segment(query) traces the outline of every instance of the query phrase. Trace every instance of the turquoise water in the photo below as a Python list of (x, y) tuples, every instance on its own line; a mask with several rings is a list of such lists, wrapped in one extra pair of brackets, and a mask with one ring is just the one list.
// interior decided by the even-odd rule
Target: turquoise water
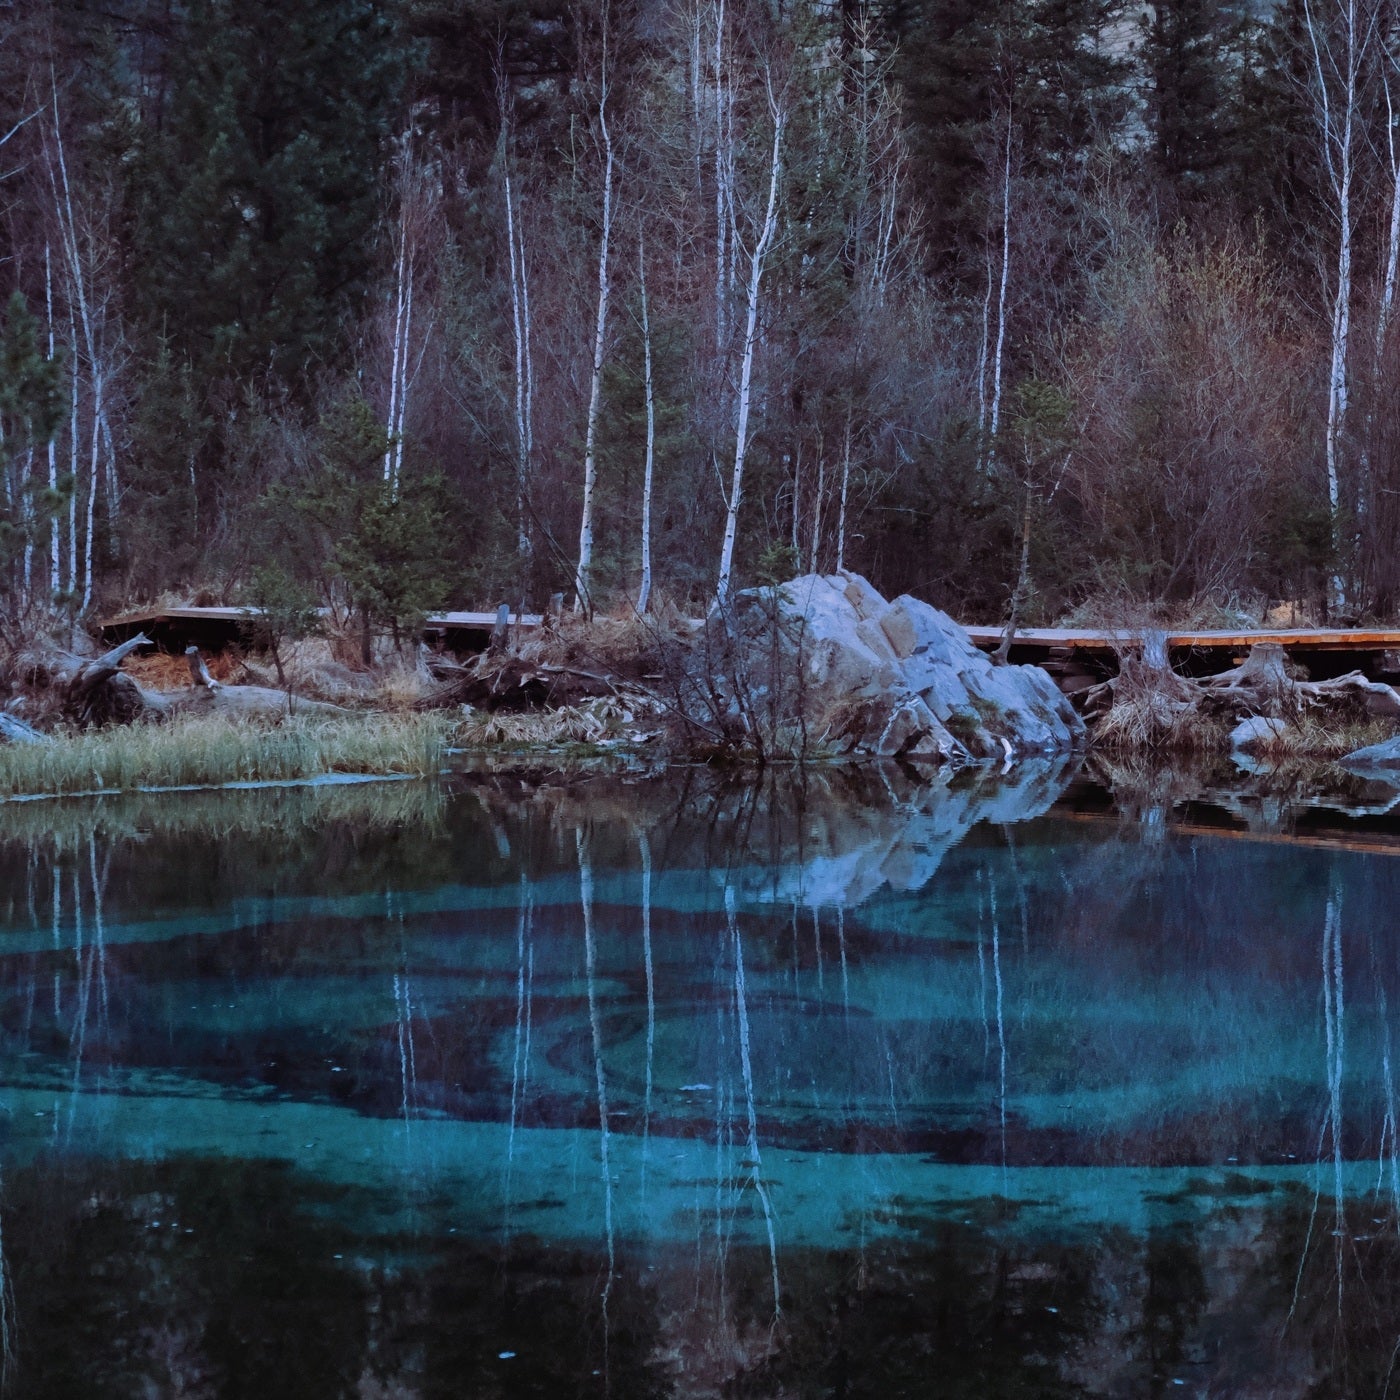
[(446, 784), (155, 796), (0, 808), (0, 1334), (7, 1394), (30, 1396), (1060, 1396), (1384, 1395), (1400, 1345), (1400, 1190), (1394, 1060), (1400, 838), (1336, 817), (1325, 835), (1218, 829), (1127, 800), (1053, 767), (927, 780), (898, 769), (732, 779), (693, 769), (658, 776), (462, 777)]

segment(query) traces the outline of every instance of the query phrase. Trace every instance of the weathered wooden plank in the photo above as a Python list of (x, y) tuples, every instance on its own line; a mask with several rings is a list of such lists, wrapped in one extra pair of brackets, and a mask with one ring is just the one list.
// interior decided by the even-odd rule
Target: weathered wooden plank
[[(1275, 643), (1289, 649), (1327, 651), (1376, 651), (1400, 648), (1400, 629), (1314, 629), (1262, 630), (1250, 631), (1168, 631), (1165, 639), (1169, 651), (1200, 650), (1245, 651), (1260, 644)], [(1028, 629), (1018, 629), (1014, 645), (1076, 651), (1108, 651), (1130, 646), (1139, 640), (1142, 633), (1126, 630), (1054, 628)], [(1003, 628), (974, 626), (966, 629), (976, 645), (986, 648), (999, 645)]]
[[(1263, 643), (1276, 642), (1289, 650), (1324, 652), (1400, 652), (1400, 629), (1315, 629), (1205, 630), (1168, 631), (1165, 644), (1170, 652), (1209, 651), (1240, 653)], [(97, 626), (104, 637), (112, 640), (139, 630), (179, 629), (197, 631), (201, 625), (229, 629), (258, 616), (258, 609), (247, 607), (169, 607), (131, 612), (101, 621)], [(1142, 634), (1126, 629), (1067, 628), (1019, 628), (1013, 645), (1017, 649), (1055, 651), (1058, 660), (1083, 652), (1113, 653), (1133, 645)], [(479, 632), (488, 638), (497, 621), (496, 612), (449, 610), (430, 615), (425, 621), (425, 632), (441, 635), (457, 632)], [(967, 630), (975, 645), (989, 649), (998, 646), (1004, 630), (999, 627), (971, 626)], [(534, 629), (544, 621), (539, 614), (526, 613), (508, 618), (511, 628)]]
[[(149, 634), (165, 648), (182, 651), (189, 643), (216, 651), (238, 640), (244, 625), (258, 617), (259, 609), (251, 607), (169, 607), (136, 611), (103, 620), (97, 624), (99, 635), (110, 644), (140, 631)], [(497, 619), (496, 613), (465, 611), (444, 611), (425, 618), (424, 634), (430, 637), (465, 640), (484, 649)], [(508, 626), (528, 631), (540, 627), (542, 620), (539, 614), (517, 615), (509, 614)]]

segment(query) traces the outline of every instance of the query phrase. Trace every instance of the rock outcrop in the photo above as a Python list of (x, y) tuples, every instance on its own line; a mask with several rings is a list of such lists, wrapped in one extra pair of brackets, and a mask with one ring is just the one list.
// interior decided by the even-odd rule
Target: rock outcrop
[(736, 595), (727, 609), (712, 611), (699, 641), (688, 703), (706, 712), (706, 719), (732, 733), (736, 726), (779, 749), (831, 747), (858, 754), (949, 762), (1002, 761), (1069, 750), (1084, 738), (1084, 724), (1044, 670), (1027, 666), (999, 666), (974, 646), (963, 629), (939, 609), (906, 595), (889, 602), (859, 575), (808, 575), (776, 588), (753, 589)]
[(1382, 773), (1389, 779), (1400, 773), (1400, 736), (1379, 743), (1358, 749), (1337, 760), (1337, 765), (1349, 771), (1364, 774)]

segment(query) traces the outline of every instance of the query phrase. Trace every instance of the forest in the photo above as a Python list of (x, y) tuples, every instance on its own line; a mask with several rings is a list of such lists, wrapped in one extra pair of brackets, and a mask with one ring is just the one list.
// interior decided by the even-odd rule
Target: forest
[(1082, 617), (1257, 618), (1270, 609), (1347, 620), (1400, 614), (1400, 337), (1394, 329), (1400, 250), (1400, 7), (1388, 0), (1161, 0), (1154, 8), (1109, 0), (25, 0), (0, 5), (0, 605), (6, 629), (32, 629), (158, 598), (345, 610), (394, 635), (435, 607), (542, 606), (559, 592), (587, 611), (702, 607), (752, 583), (847, 567), (973, 621)]

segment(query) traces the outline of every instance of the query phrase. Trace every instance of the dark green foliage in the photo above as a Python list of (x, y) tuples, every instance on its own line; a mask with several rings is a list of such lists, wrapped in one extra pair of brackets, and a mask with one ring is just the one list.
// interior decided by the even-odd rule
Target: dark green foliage
[[(787, 113), (778, 235), (764, 267), (747, 464), (736, 551), (737, 580), (835, 565), (840, 482), (849, 482), (843, 558), (887, 591), (908, 588), (981, 620), (1004, 616), (1030, 523), (1028, 622), (1072, 607), (1093, 591), (1310, 595), (1332, 566), (1351, 568), (1370, 609), (1395, 606), (1395, 410), (1371, 354), (1388, 224), (1390, 178), (1380, 45), (1363, 67), (1357, 151), (1352, 414), (1343, 446), (1344, 518), (1328, 521), (1320, 462), (1328, 332), (1337, 225), (1321, 167), (1302, 0), (1162, 0), (1145, 20), (1122, 0), (892, 0), (872, 6), (726, 8), (735, 142), (731, 214), (718, 216), (710, 6), (687, 17), (664, 7), (530, 0), (35, 0), (10, 17), (0, 52), (0, 135), (57, 92), (84, 276), (109, 368), (92, 536), (85, 526), (94, 390), (66, 245), (55, 220), (54, 131), (36, 119), (4, 147), (3, 265), (34, 308), (51, 298), (59, 342), (71, 339), (81, 474), (49, 486), (42, 418), (7, 399), (0, 563), (11, 572), (48, 551), (47, 518), (76, 499), (74, 545), (61, 538), (64, 579), (80, 579), (91, 544), (95, 608), (194, 588), (264, 600), (286, 638), (311, 598), (393, 635), (440, 602), (539, 606), (573, 577), (601, 210), (597, 101), (606, 26), (610, 121), (620, 160), (596, 488), (595, 585), (602, 608), (636, 597), (645, 434), (636, 239), (646, 236), (658, 401), (653, 539), (658, 593), (699, 609), (713, 586), (730, 464), (747, 257), (766, 196), (767, 79)], [(1277, 278), (1269, 308), (1232, 298), (1228, 279), (1199, 299), (1205, 338), (1137, 293), (1183, 236), (1206, 254), (1243, 238)], [(517, 512), (516, 364), (503, 186), (507, 162), (531, 294), (534, 416), (523, 512)], [(413, 244), (412, 390), (398, 490), (382, 484), (401, 247)], [(733, 219), (726, 318), (714, 306), (719, 218)], [(987, 441), (993, 346), (1001, 359), (1001, 441)], [(1331, 560), (1332, 540), (1356, 537), (1356, 561)], [(1009, 254), (1004, 317), (999, 302), (1004, 233)], [(534, 549), (517, 553), (518, 513)]]
[[(444, 133), (456, 140), (479, 140), (489, 148), (494, 141), (499, 121), (497, 78), (502, 69), (516, 84), (530, 85), (571, 74), (575, 57), (572, 30), (577, 11), (558, 0), (405, 0), (402, 25), (420, 47), (423, 61), (416, 65), (413, 80), (414, 96), (428, 101)], [(540, 101), (520, 102), (516, 116), (526, 121), (540, 112)]]
[(49, 357), (40, 344), (39, 328), (21, 292), (11, 295), (0, 330), (0, 449), (0, 458), (7, 466), (23, 454), (47, 443), (57, 430), (65, 408), (59, 356)]
[(16, 292), (10, 299), (0, 326), (0, 469), (5, 489), (0, 515), (0, 587), (13, 602), (23, 586), (19, 563), (25, 548), (41, 542), (66, 495), (50, 489), (47, 478), (35, 476), (36, 454), (52, 440), (65, 411), (60, 358), (50, 358), (40, 344), (39, 329), (22, 293)]
[(198, 571), (206, 527), (213, 523), (217, 505), (211, 480), (202, 493), (198, 488), (201, 449), (209, 440), (215, 422), (189, 360), (176, 363), (166, 336), (157, 340), (153, 358), (145, 367), (143, 390), (133, 418), (132, 433), (140, 448), (128, 468), (127, 532), (129, 588), (138, 595), (154, 593), (169, 580), (185, 577)]
[(875, 512), (876, 526), (852, 560), (855, 566), (881, 579), (889, 596), (904, 592), (935, 600), (960, 616), (997, 616), (1013, 584), (1021, 499), (1016, 483), (1004, 475), (989, 476), (978, 467), (974, 426), (963, 422), (951, 424), (943, 441), (931, 445), (884, 494)]
[(1145, 21), (1144, 56), (1151, 84), (1149, 107), (1155, 160), (1163, 181), (1177, 201), (1197, 205), (1229, 184), (1233, 118), (1230, 97), (1235, 74), (1243, 60), (1240, 51), (1241, 24), (1227, 12), (1222, 0), (1158, 0), (1150, 19)]
[(280, 560), (274, 559), (254, 565), (246, 592), (248, 603), (259, 611), (256, 619), (248, 624), (249, 639), (253, 646), (268, 650), (273, 660), (279, 682), (285, 689), (287, 685), (282, 652), (285, 645), (313, 634), (319, 628), (319, 616), (314, 593), (305, 581), (296, 577)]
[(448, 516), (445, 484), (439, 476), (402, 484), (396, 493), (383, 483), (351, 492), (355, 514), (351, 530), (336, 546), (333, 561), (364, 617), (389, 629), (397, 645), (420, 625), (428, 611), (446, 604), (447, 583), (438, 558), (447, 543)]
[(175, 364), (189, 363), (199, 385), (279, 378), (304, 385), (309, 367), (338, 360), (344, 349), (342, 318), (358, 302), (370, 271), (385, 143), (397, 123), (404, 54), (389, 11), (379, 0), (329, 0), (315, 4), (288, 4), (275, 0), (193, 0), (168, 50), (168, 95), (158, 118), (146, 130), (134, 189), (140, 304), (148, 323), (167, 340)]
[(366, 662), (373, 630), (384, 629), (399, 643), (412, 634), (426, 613), (447, 603), (451, 577), (444, 563), (453, 530), (447, 487), (440, 474), (413, 475), (392, 484), (384, 477), (383, 460), (391, 440), (363, 398), (351, 395), (321, 422), (317, 446), (318, 464), (299, 486), (276, 485), (264, 497), (262, 516), (270, 553), (262, 565), (264, 590), (282, 622), (297, 627), (308, 615), (311, 581), (315, 581), (329, 601), (338, 597), (360, 617)]
[(970, 0), (899, 0), (889, 19), (900, 45), (897, 71), (907, 93), (906, 109), (932, 235), (931, 252), (942, 263), (981, 246), (989, 202), (989, 172), (998, 167), (1008, 119), (1011, 123), (1021, 171), (1068, 181), (1097, 141), (1108, 138), (1124, 108), (1124, 61), (1095, 41), (1123, 15), (1119, 0), (1006, 0), (990, 6)]

